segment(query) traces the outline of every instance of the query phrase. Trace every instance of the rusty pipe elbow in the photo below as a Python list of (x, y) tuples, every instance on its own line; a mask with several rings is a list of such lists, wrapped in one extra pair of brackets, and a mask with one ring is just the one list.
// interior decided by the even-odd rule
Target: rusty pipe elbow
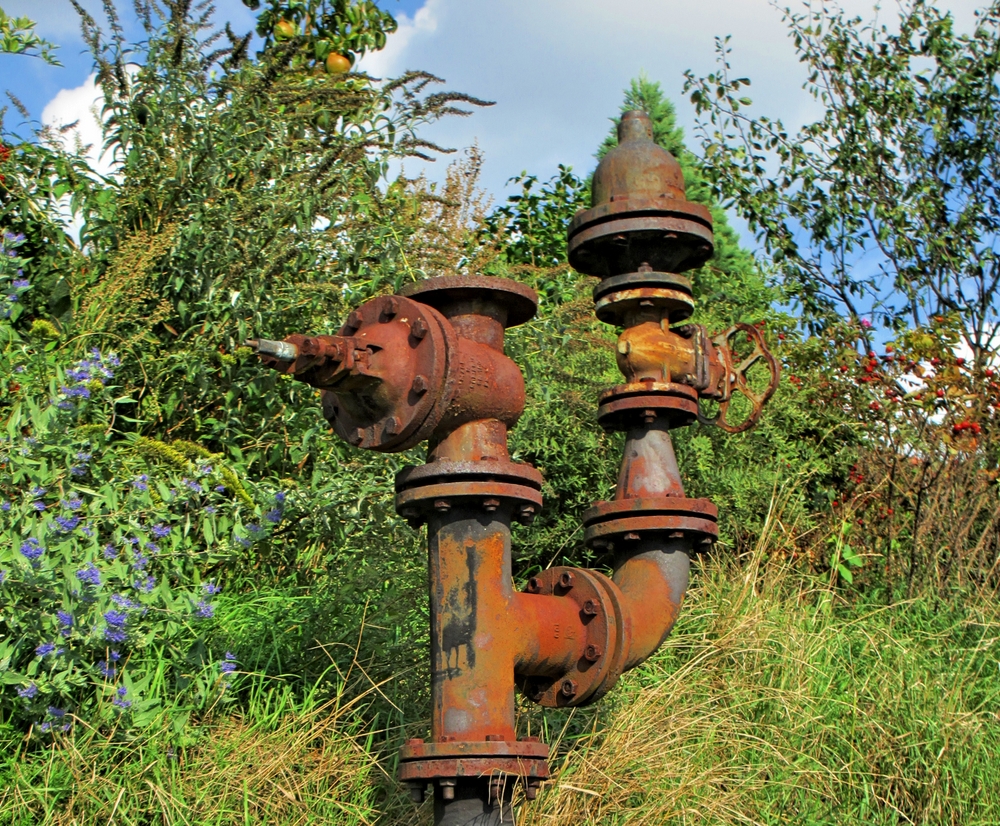
[(622, 617), (626, 629), (627, 650), (623, 654), (622, 670), (629, 670), (645, 661), (660, 647), (674, 626), (689, 582), (690, 558), (682, 541), (649, 539), (640, 541), (626, 559), (617, 565), (612, 581), (619, 588)]

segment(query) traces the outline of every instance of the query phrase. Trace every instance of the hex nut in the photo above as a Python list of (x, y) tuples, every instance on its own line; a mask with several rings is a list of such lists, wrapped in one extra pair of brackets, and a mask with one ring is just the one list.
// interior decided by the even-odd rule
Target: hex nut
[(531, 577), (528, 582), (527, 587), (527, 591), (531, 593), (539, 593), (541, 589), (541, 581), (536, 577)]
[(572, 588), (574, 584), (574, 577), (572, 573), (565, 571), (559, 576), (559, 585), (563, 588), (568, 590)]
[(383, 426), (383, 432), (391, 436), (399, 433), (402, 427), (402, 423), (398, 417), (393, 416), (386, 419)]
[(451, 508), (451, 504), (446, 500), (436, 500), (433, 505), (435, 510), (442, 513), (448, 512)]
[(603, 652), (599, 645), (590, 644), (585, 648), (584, 657), (590, 662), (596, 662), (601, 656)]
[(589, 599), (584, 602), (582, 609), (583, 613), (588, 616), (594, 616), (598, 613), (599, 605), (593, 600)]
[(575, 696), (578, 690), (578, 686), (577, 682), (571, 679), (567, 679), (562, 682), (560, 690), (563, 695), (567, 697), (571, 697)]
[(483, 501), (483, 508), (488, 512), (495, 512), (498, 508), (500, 504), (499, 499), (493, 498), (488, 498)]
[(428, 331), (427, 325), (420, 317), (414, 320), (411, 326), (411, 335), (419, 341), (425, 337)]
[(411, 391), (419, 395), (424, 394), (428, 389), (428, 383), (426, 377), (420, 374), (415, 376), (411, 385)]

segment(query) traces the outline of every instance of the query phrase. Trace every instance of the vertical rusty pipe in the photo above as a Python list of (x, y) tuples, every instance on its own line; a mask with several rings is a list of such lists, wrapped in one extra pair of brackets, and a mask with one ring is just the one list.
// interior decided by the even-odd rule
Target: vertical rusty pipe
[[(515, 740), (514, 681), (509, 640), (505, 639), (505, 619), (512, 597), (510, 547), (510, 513), (501, 508), (489, 513), (482, 509), (460, 505), (435, 511), (428, 523), (429, 581), (431, 629), (431, 652), (432, 736), (433, 742)], [(446, 799), (441, 788), (435, 795), (435, 824), (442, 826), (493, 826), (500, 823), (500, 806), (491, 805), (487, 778), (455, 778)]]
[(481, 509), (458, 505), (443, 513), (436, 512), (429, 522), (429, 574), (431, 609), (432, 701), (432, 735), (435, 740), (485, 741), (488, 735), (514, 739), (514, 683), (509, 640), (505, 640), (505, 619), (512, 596), (510, 550), (510, 515), (499, 509), (489, 513)]

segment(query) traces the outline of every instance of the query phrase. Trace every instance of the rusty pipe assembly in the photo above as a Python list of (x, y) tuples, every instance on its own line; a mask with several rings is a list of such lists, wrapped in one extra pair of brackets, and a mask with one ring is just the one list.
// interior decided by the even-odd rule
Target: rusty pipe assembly
[[(431, 636), (432, 719), (430, 740), (411, 739), (401, 748), (399, 775), (417, 801), (433, 786), (436, 824), (494, 824), (518, 782), (530, 801), (548, 775), (548, 747), (536, 738), (516, 738), (514, 705), (515, 689), (542, 706), (563, 707), (593, 703), (613, 688), (622, 673), (644, 661), (661, 645), (677, 618), (688, 582), (689, 556), (710, 546), (717, 536), (717, 508), (707, 500), (685, 497), (669, 431), (699, 419), (736, 432), (753, 424), (778, 383), (779, 368), (756, 328), (744, 324), (711, 338), (703, 327), (684, 323), (694, 311), (690, 280), (680, 274), (707, 261), (714, 247), (709, 211), (687, 201), (679, 163), (654, 143), (646, 114), (630, 112), (621, 119), (618, 147), (607, 154), (594, 176), (593, 207), (576, 215), (569, 228), (569, 261), (578, 271), (602, 278), (594, 293), (597, 318), (621, 327), (616, 356), (626, 382), (601, 394), (597, 418), (605, 429), (627, 433), (615, 499), (597, 503), (582, 516), (588, 546), (615, 554), (612, 577), (592, 569), (556, 567), (533, 576), (522, 593), (512, 588), (510, 525), (514, 520), (529, 524), (542, 506), (542, 476), (530, 465), (511, 461), (506, 436), (523, 412), (526, 391), (519, 368), (504, 352), (505, 329), (528, 321), (537, 309), (537, 296), (529, 287), (503, 278), (446, 276), (424, 280), (395, 295), (378, 296), (352, 311), (337, 336), (291, 336), (281, 341), (248, 341), (265, 364), (320, 389), (324, 415), (339, 436), (358, 448), (397, 452), (428, 441), (427, 463), (402, 470), (396, 478), (396, 510), (415, 527), (427, 524)], [(728, 418), (728, 405), (737, 392), (750, 399), (751, 417), (737, 426)], [(759, 393), (746, 380), (746, 369), (762, 359), (770, 371), (770, 383)], [(738, 331), (754, 344), (753, 352), (737, 364), (729, 341)], [(717, 402), (717, 416), (701, 415), (699, 399)]]

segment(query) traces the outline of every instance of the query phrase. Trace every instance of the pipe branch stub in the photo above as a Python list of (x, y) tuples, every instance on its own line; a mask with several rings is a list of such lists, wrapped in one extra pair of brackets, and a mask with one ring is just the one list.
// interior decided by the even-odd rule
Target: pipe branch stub
[(585, 533), (584, 540), (588, 547), (601, 550), (620, 549), (629, 543), (652, 536), (677, 535), (672, 537), (690, 542), (691, 550), (704, 550), (718, 538), (718, 509), (710, 500), (681, 497), (650, 497), (617, 500), (597, 503), (583, 514)]
[[(552, 707), (580, 706), (596, 702), (615, 686), (622, 673), (629, 646), (625, 621), (618, 587), (599, 571), (577, 568), (557, 567), (544, 570), (530, 579), (525, 590), (529, 593), (564, 598), (576, 603), (585, 640), (580, 649), (585, 653), (567, 672), (558, 677), (529, 676), (517, 675), (518, 688), (530, 699), (543, 706)], [(577, 627), (562, 628), (558, 626), (539, 630), (543, 633), (551, 633), (566, 639), (580, 631)]]

